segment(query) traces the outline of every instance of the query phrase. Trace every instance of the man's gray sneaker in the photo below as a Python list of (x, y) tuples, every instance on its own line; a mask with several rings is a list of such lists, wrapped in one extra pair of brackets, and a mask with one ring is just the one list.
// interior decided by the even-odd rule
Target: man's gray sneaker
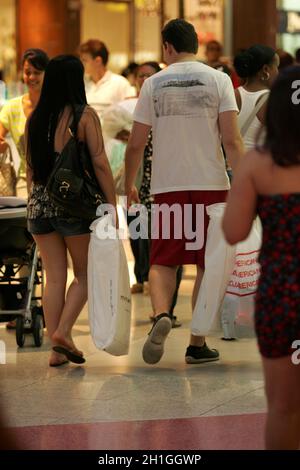
[(172, 327), (172, 322), (169, 314), (159, 314), (155, 319), (155, 321), (148, 335), (148, 337), (144, 345), (142, 354), (144, 361), (148, 364), (154, 364), (158, 363), (162, 356), (164, 352), (164, 343)]

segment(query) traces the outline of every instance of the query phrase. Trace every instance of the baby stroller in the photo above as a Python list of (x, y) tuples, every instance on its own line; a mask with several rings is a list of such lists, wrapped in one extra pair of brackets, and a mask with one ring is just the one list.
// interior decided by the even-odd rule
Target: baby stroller
[(16, 318), (16, 341), (19, 347), (24, 347), (25, 333), (32, 333), (35, 346), (40, 347), (43, 341), (44, 323), (43, 311), (40, 305), (41, 296), (35, 296), (36, 286), (40, 285), (42, 295), (44, 281), (41, 261), (38, 256), (38, 250), (31, 235), (27, 230), (26, 207), (26, 200), (15, 197), (0, 197), (0, 321), (8, 321)]

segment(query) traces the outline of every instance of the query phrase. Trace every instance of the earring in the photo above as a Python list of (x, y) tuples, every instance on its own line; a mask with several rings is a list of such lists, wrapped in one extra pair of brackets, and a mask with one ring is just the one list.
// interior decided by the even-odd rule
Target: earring
[(270, 73), (269, 72), (265, 72), (267, 73), (263, 76), (261, 78), (262, 81), (268, 81), (270, 78)]

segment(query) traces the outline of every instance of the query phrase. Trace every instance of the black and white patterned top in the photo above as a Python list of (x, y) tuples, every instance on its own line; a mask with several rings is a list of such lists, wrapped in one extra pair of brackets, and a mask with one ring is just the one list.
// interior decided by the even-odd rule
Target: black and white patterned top
[(144, 205), (147, 209), (150, 214), (151, 211), (151, 206), (153, 203), (154, 199), (150, 192), (151, 181), (152, 169), (152, 156), (153, 152), (152, 137), (152, 131), (151, 129), (145, 149), (144, 154), (144, 159), (143, 178), (139, 193), (140, 203)]

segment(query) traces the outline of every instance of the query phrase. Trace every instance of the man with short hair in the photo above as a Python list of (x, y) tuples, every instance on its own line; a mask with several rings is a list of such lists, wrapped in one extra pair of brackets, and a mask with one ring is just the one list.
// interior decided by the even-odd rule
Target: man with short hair
[[(157, 209), (180, 207), (183, 215), (180, 220), (170, 217), (170, 239), (166, 240), (162, 234), (165, 230), (167, 221), (162, 216), (156, 232), (159, 236), (152, 239), (151, 248), (150, 293), (156, 318), (143, 349), (143, 358), (146, 363), (155, 364), (161, 359), (164, 351), (164, 342), (171, 329), (171, 321), (169, 313), (176, 282), (176, 272), (178, 265), (193, 264), (197, 266), (197, 274), (191, 303), (194, 308), (204, 271), (204, 254), (209, 219), (206, 213), (206, 206), (225, 201), (229, 187), (224, 158), (221, 147), (222, 141), (230, 165), (234, 170), (244, 150), (237, 122), (237, 107), (232, 84), (228, 76), (197, 61), (198, 39), (193, 26), (184, 20), (178, 19), (169, 22), (162, 31), (164, 58), (169, 67), (145, 80), (135, 112), (133, 129), (126, 152), (126, 191), (129, 205), (138, 199), (134, 182), (151, 126), (153, 133), (153, 167), (151, 189)], [(186, 351), (186, 363), (199, 363), (218, 360), (219, 352), (206, 346), (205, 338), (191, 335), (190, 344)], [(197, 239), (203, 238), (203, 246), (192, 248), (188, 244), (191, 240), (185, 233), (178, 239), (178, 226), (184, 220), (188, 221), (184, 228), (193, 229)]]
[(101, 121), (104, 113), (109, 106), (123, 100), (133, 95), (132, 88), (128, 80), (120, 75), (113, 73), (107, 69), (107, 65), (109, 58), (109, 51), (104, 43), (96, 39), (91, 39), (81, 45), (79, 49), (80, 57), (85, 69), (85, 71), (89, 78), (86, 82), (86, 92), (88, 104), (92, 106), (96, 111)]

